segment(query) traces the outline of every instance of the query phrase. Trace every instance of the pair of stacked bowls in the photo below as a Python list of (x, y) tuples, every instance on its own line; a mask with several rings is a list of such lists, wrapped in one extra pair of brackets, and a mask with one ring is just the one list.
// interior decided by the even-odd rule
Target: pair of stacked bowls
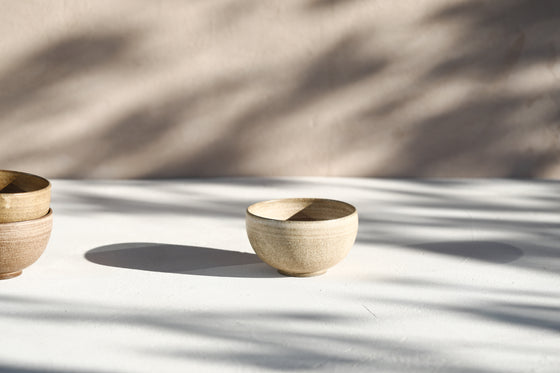
[(20, 275), (23, 270), (35, 262), (42, 254), (46, 247), (52, 230), (52, 211), (50, 207), (51, 193), (51, 183), (43, 177), (16, 171), (0, 170), (0, 279), (9, 279)]

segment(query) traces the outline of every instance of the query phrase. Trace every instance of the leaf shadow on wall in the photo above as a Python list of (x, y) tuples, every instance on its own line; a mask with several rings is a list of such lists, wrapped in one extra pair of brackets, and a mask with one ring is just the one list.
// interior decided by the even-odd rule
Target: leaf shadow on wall
[[(401, 62), (397, 54), (388, 54), (374, 47), (384, 36), (374, 22), (347, 26), (338, 38), (326, 39), (296, 68), (272, 64), (235, 74), (216, 74), (173, 85), (160, 85), (147, 96), (121, 107), (118, 113), (80, 122), (87, 114), (92, 102), (111, 92), (92, 93), (98, 78), (133, 82), (149, 78), (153, 71), (136, 69), (151, 58), (140, 48), (150, 28), (83, 33), (64, 37), (25, 56), (0, 73), (0, 110), (6, 135), (0, 141), (6, 151), (0, 155), (6, 167), (35, 171), (53, 177), (97, 177), (164, 178), (221, 176), (321, 175), (403, 177), (461, 176), (534, 177), (545, 175), (559, 160), (560, 117), (558, 84), (530, 90), (502, 88), (509, 78), (541, 68), (550, 70), (551, 78), (560, 81), (557, 34), (560, 21), (560, 3), (553, 1), (510, 0), (489, 2), (477, 1), (448, 4), (421, 19), (416, 27), (420, 29), (441, 25), (459, 30), (427, 67), (406, 72), (412, 76), (406, 89), (389, 92), (371, 101), (362, 89), (378, 90), (377, 79), (391, 77), (390, 67)], [(357, 11), (363, 2), (310, 1), (298, 9), (308, 24), (318, 17), (344, 17), (346, 9)], [(436, 96), (465, 81), (475, 86), (465, 97), (447, 102), (439, 108), (415, 109), (425, 97)], [(224, 31), (252, 13), (239, 11), (241, 6), (259, 12), (255, 2), (240, 2), (233, 10), (214, 5)], [(353, 91), (356, 104), (335, 118), (317, 108), (342, 104), (338, 97), (349, 97)], [(45, 124), (67, 116), (75, 117), (72, 137), (56, 124), (46, 129)], [(419, 115), (395, 121), (395, 114), (416, 109)], [(35, 133), (47, 134), (29, 146), (27, 140)], [(258, 56), (264, 45), (256, 44), (250, 52)], [(185, 58), (180, 62), (188, 67), (190, 60)], [(201, 43), (199, 53), (209, 46)], [(22, 144), (17, 149), (8, 144)], [(397, 51), (407, 46), (394, 46)]]
[[(560, 66), (558, 33), (560, 25), (560, 3), (553, 1), (514, 0), (510, 1), (473, 1), (450, 4), (423, 20), (425, 27), (435, 24), (446, 24), (460, 30), (429, 68), (416, 76), (410, 89), (388, 99), (385, 103), (367, 108), (356, 120), (371, 121), (386, 117), (413, 106), (426, 95), (439, 95), (447, 91), (452, 92), (466, 82), (474, 86), (463, 98), (450, 101), (442, 110), (429, 111), (416, 120), (401, 124), (394, 129), (393, 135), (400, 139), (386, 168), (370, 170), (369, 176), (405, 177), (412, 176), (421, 177), (448, 176), (534, 178), (549, 175), (548, 170), (560, 161), (560, 70), (555, 73), (551, 68)], [(551, 84), (544, 84), (538, 87), (522, 87), (519, 82), (513, 89), (511, 82), (533, 72), (549, 70)]]
[[(57, 40), (49, 45), (40, 47), (14, 63), (0, 76), (0, 113), (9, 118), (23, 111), (25, 119), (31, 122), (41, 117), (55, 116), (66, 111), (74, 109), (76, 105), (85, 105), (85, 102), (78, 102), (79, 92), (74, 95), (59, 93), (64, 90), (65, 85), (85, 75), (104, 70), (110, 70), (117, 74), (125, 70), (132, 65), (135, 45), (134, 40), (141, 32), (137, 30), (123, 30), (119, 32), (101, 32), (94, 34), (89, 33), (77, 34)], [(34, 128), (45, 130), (37, 123)], [(6, 130), (10, 129), (7, 124), (3, 124)]]

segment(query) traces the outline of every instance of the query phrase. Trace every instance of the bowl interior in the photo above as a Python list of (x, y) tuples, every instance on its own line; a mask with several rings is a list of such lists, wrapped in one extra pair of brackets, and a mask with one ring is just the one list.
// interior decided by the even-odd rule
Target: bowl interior
[(0, 193), (7, 194), (31, 192), (43, 189), (49, 186), (49, 181), (41, 177), (20, 172), (0, 170)]
[(251, 205), (248, 209), (249, 213), (262, 218), (283, 221), (322, 221), (342, 218), (352, 214), (356, 211), (355, 207), (347, 203), (335, 200), (321, 199), (302, 198), (300, 199), (285, 199), (261, 202)]

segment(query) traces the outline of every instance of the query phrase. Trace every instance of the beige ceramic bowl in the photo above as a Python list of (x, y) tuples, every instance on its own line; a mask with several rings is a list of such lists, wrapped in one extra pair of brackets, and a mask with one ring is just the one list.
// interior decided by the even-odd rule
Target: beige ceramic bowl
[(6, 279), (18, 276), (22, 273), (22, 270), (34, 263), (40, 257), (47, 245), (52, 228), (52, 211), (50, 208), (46, 215), (38, 219), (0, 224), (0, 279)]
[(35, 175), (14, 171), (0, 170), (0, 223), (5, 223), (23, 221), (37, 219), (46, 215), (49, 209), (51, 193), (51, 183), (46, 179)]
[(261, 260), (275, 268), (282, 274), (290, 276), (311, 276), (323, 274), (329, 268), (341, 261), (348, 253), (354, 243), (358, 228), (358, 215), (355, 207), (345, 202), (323, 199), (283, 199), (256, 203), (248, 207), (246, 214), (246, 227), (249, 240), (254, 250)]

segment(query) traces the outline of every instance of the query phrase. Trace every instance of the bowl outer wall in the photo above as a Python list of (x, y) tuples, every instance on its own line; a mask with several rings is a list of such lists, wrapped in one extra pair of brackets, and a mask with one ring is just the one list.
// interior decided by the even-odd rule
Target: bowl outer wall
[(0, 224), (0, 273), (8, 273), (22, 270), (34, 263), (41, 255), (44, 251), (48, 243), (52, 229), (53, 219), (52, 211), (50, 208), (48, 214), (38, 219), (10, 223)]
[(349, 252), (355, 241), (358, 229), (358, 215), (356, 211), (345, 217), (337, 219), (316, 221), (287, 221), (273, 220), (246, 213), (246, 224), (247, 234), (252, 247), (261, 260), (275, 268), (286, 272), (297, 273), (308, 273), (326, 270), (341, 261)]

